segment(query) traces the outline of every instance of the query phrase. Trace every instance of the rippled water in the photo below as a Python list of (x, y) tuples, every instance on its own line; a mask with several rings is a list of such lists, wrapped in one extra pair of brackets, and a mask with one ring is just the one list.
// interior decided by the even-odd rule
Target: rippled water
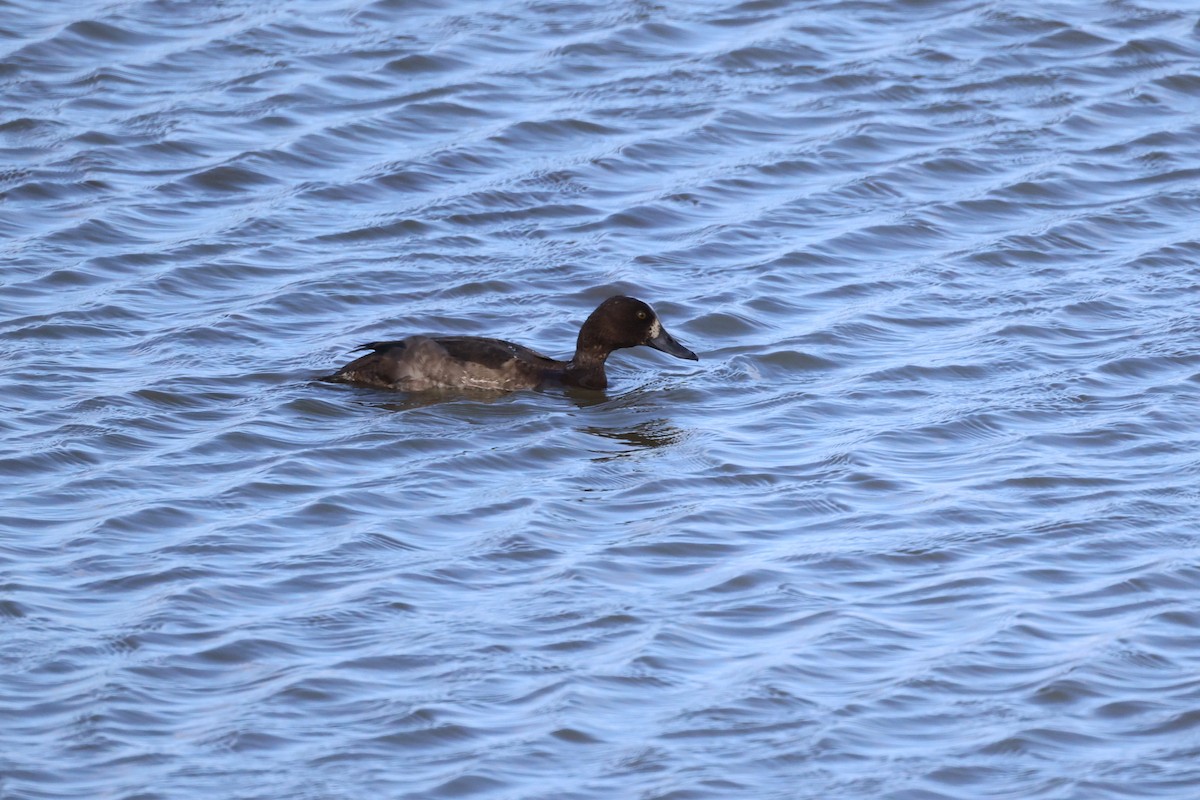
[[(94, 798), (1195, 798), (1200, 790), (1200, 436), (1200, 27), (1194, 2), (608, 2), (41, 2), (1, 5), (0, 269), (0, 798)], [(424, 331), (502, 336), (563, 356), (588, 310), (617, 291), (648, 299), (699, 364), (640, 349), (614, 355), (608, 392), (414, 396), (319, 383), (360, 341)]]

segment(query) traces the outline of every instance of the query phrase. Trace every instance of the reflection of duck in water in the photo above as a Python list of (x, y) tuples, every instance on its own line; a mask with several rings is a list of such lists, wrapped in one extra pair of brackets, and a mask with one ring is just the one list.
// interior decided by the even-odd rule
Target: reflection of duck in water
[(402, 340), (369, 343), (359, 347), (374, 351), (347, 364), (327, 380), (406, 391), (449, 388), (512, 390), (534, 388), (554, 384), (592, 389), (606, 389), (605, 361), (614, 350), (644, 345), (683, 359), (698, 360), (696, 354), (676, 341), (664, 328), (650, 305), (631, 297), (615, 296), (603, 301), (581, 327), (574, 356), (568, 361), (554, 360), (521, 345), (497, 339), (466, 336), (412, 336)]
[(688, 436), (685, 431), (664, 419), (647, 420), (628, 428), (591, 426), (581, 428), (582, 432), (598, 437), (605, 442), (615, 443), (617, 447), (606, 446), (602, 445), (600, 449), (591, 450), (593, 460), (603, 462), (632, 457), (636, 458), (648, 454), (657, 449), (677, 445)]

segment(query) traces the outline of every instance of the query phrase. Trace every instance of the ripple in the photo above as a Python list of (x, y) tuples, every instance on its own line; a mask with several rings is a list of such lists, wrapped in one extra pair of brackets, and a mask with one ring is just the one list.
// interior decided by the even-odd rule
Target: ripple
[[(394, 0), (181, 8), (149, 0), (98, 9), (11, 4), (0, 178), (6, 262), (0, 347), (8, 361), (0, 435), (0, 623), (5, 629), (0, 705), (15, 722), (0, 756), (1, 795), (75, 797), (154, 790), (173, 796), (331, 796), (362, 790), (399, 796), (727, 797), (816, 796), (957, 797), (1178, 796), (1196, 782), (1195, 527), (1195, 227), (1194, 20), (1184, 10), (1135, 4), (1006, 10), (993, 3), (866, 3), (797, 10), (775, 0), (672, 8), (640, 4), (415, 5)], [(496, 336), (567, 354), (587, 311), (614, 292), (644, 296), (703, 360), (683, 365), (641, 347), (613, 354), (606, 395), (566, 392), (412, 397), (316, 382), (358, 341), (423, 331)], [(382, 768), (405, 752), (404, 776)]]

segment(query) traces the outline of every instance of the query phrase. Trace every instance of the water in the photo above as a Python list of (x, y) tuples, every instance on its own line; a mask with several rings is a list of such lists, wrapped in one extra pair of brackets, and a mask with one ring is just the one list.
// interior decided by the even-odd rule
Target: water
[[(1200, 367), (1200, 30), (1192, 2), (577, 2), (14, 2), (2, 5), (0, 359), (0, 798), (184, 798), (1194, 798), (1200, 790), (1200, 566), (1198, 562)], [(421, 331), (502, 336), (563, 356), (588, 310), (617, 291), (645, 298), (701, 362), (681, 362), (643, 348), (615, 355), (607, 393), (412, 396), (317, 383), (363, 341)]]

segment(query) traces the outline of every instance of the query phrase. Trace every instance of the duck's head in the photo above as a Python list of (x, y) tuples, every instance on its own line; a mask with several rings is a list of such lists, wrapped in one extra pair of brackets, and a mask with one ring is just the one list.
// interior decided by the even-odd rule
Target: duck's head
[(682, 359), (698, 360), (698, 356), (671, 336), (662, 325), (656, 313), (648, 304), (635, 298), (624, 296), (613, 296), (602, 302), (588, 318), (581, 329), (578, 344), (578, 351), (597, 349), (603, 350), (605, 355), (613, 350), (645, 345)]

